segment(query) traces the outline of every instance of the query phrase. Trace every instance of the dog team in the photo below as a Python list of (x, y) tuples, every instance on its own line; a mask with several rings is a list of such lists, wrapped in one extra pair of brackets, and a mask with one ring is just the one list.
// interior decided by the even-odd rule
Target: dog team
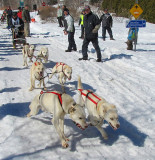
[[(23, 55), (24, 66), (28, 66), (27, 61), (29, 57), (29, 62), (33, 63), (30, 69), (30, 79), (31, 85), (29, 91), (35, 90), (35, 80), (39, 81), (39, 87), (43, 86), (43, 91), (40, 92), (40, 94), (36, 95), (30, 104), (30, 111), (27, 115), (27, 117), (35, 116), (40, 110), (48, 112), (53, 115), (51, 122), (54, 126), (59, 136), (63, 148), (67, 148), (69, 139), (65, 136), (64, 131), (64, 118), (67, 113), (76, 125), (78, 127), (83, 130), (89, 126), (93, 126), (97, 128), (105, 140), (108, 139), (108, 135), (102, 127), (104, 120), (108, 122), (111, 127), (116, 130), (121, 126), (118, 120), (118, 116), (116, 106), (108, 102), (103, 98), (95, 93), (91, 90), (87, 89), (83, 89), (80, 75), (78, 78), (77, 90), (79, 94), (79, 103), (76, 103), (74, 99), (70, 95), (65, 93), (65, 83), (67, 79), (71, 81), (72, 75), (72, 69), (73, 68), (62, 62), (58, 62), (52, 69), (49, 79), (51, 79), (54, 74), (58, 74), (58, 79), (60, 84), (62, 88), (62, 93), (58, 91), (48, 91), (45, 85), (44, 78), (44, 74), (45, 68), (42, 62), (43, 60), (46, 64), (49, 56), (48, 53), (48, 48), (45, 47), (41, 48), (37, 56), (34, 56), (34, 52), (35, 46), (27, 43), (23, 47), (22, 51)], [(86, 117), (85, 109), (88, 111), (88, 117)], [(34, 63), (32, 60), (33, 56), (36, 60)], [(87, 118), (89, 122), (85, 122)]]

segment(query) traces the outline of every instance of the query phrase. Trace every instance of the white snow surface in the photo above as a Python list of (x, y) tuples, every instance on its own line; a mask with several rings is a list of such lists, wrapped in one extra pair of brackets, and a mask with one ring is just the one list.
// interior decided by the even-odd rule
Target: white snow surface
[[(64, 52), (68, 45), (68, 39), (63, 33), (63, 28), (58, 27), (58, 23), (43, 23), (37, 14), (30, 13), (36, 19), (36, 23), (30, 23), (31, 37), (26, 38), (28, 43), (35, 45), (35, 56), (42, 46), (49, 48), (49, 62), (45, 64), (46, 70), (45, 74), (50, 73), (53, 66), (58, 62), (63, 62), (72, 67), (73, 71), (71, 80), (66, 82), (66, 92), (70, 95), (77, 101), (78, 97), (78, 92), (73, 88), (76, 88), (78, 75), (80, 74), (84, 89), (91, 89), (99, 95), (103, 97), (109, 102), (115, 104), (119, 113), (120, 128), (115, 131), (105, 122), (103, 126), (109, 137), (109, 140), (104, 140), (101, 136), (98, 130), (94, 127), (88, 127), (86, 130), (82, 131), (73, 124), (69, 116), (65, 116), (65, 135), (70, 139), (68, 149), (63, 149), (57, 133), (51, 122), (51, 116), (49, 113), (41, 112), (37, 115), (27, 119), (26, 115), (29, 111), (29, 105), (35, 95), (40, 93), (41, 89), (37, 88), (30, 92), (30, 68), (33, 63), (29, 63), (29, 67), (23, 67), (23, 59), (20, 45), (14, 50), (12, 46), (12, 42), (11, 33), (5, 28), (6, 24), (0, 24), (0, 116), (0, 160), (49, 160), (53, 159), (60, 160), (133, 160), (155, 160), (155, 29), (155, 24), (147, 23), (146, 28), (140, 28), (138, 36), (137, 52), (127, 50), (125, 42), (127, 39), (128, 30), (125, 26), (125, 21), (119, 21), (119, 19), (114, 19), (114, 24), (112, 29), (115, 41), (110, 41), (108, 33), (106, 41), (102, 41), (102, 29), (99, 30), (99, 43), (102, 55), (102, 63), (96, 62), (96, 53), (91, 43), (89, 45), (88, 50), (89, 61), (79, 61), (78, 58), (82, 57), (81, 49), (83, 40), (79, 39), (81, 29), (75, 21), (75, 39), (77, 46), (78, 52), (74, 52), (68, 53)], [(51, 79), (45, 78), (46, 87), (50, 90), (62, 90), (59, 84), (56, 75)]]

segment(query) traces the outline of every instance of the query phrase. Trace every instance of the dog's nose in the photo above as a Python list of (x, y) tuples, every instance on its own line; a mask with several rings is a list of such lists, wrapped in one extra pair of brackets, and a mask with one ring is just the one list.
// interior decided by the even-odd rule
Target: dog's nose
[(118, 124), (115, 126), (118, 128), (121, 126)]

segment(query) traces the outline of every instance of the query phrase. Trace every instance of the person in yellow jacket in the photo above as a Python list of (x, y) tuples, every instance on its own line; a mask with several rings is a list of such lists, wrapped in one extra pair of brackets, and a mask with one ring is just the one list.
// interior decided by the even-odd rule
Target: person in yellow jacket
[(84, 28), (83, 23), (85, 12), (86, 11), (82, 10), (79, 21), (79, 27), (81, 24), (81, 35), (82, 36), (78, 37), (84, 39)]

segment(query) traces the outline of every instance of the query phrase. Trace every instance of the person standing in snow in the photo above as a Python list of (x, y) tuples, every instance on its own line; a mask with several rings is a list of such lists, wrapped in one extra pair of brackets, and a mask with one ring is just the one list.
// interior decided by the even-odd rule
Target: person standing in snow
[(100, 21), (101, 23), (102, 21), (102, 33), (103, 41), (105, 41), (106, 35), (106, 29), (108, 31), (110, 38), (110, 40), (114, 40), (111, 28), (112, 28), (113, 21), (112, 17), (108, 11), (108, 9), (105, 9), (104, 12), (105, 13), (101, 16)]
[(85, 34), (83, 43), (82, 48), (82, 53), (83, 57), (78, 59), (81, 60), (88, 60), (88, 56), (87, 52), (89, 43), (92, 42), (93, 45), (96, 51), (97, 55), (97, 60), (95, 61), (100, 62), (101, 62), (101, 53), (100, 48), (98, 44), (98, 31), (100, 27), (100, 21), (97, 15), (93, 14), (89, 6), (85, 6), (85, 13), (86, 15), (84, 17), (84, 26)]
[(64, 51), (67, 52), (71, 52), (73, 48), (74, 51), (78, 51), (77, 50), (74, 38), (75, 30), (74, 23), (74, 19), (73, 18), (69, 13), (68, 9), (66, 9), (64, 10), (65, 20), (66, 22), (64, 28), (65, 26), (64, 33), (66, 35), (68, 35), (68, 43), (69, 41), (68, 49)]
[(60, 6), (58, 6), (57, 11), (57, 17), (59, 25), (59, 27), (63, 27), (62, 20), (62, 8), (61, 10)]
[(65, 19), (64, 10), (67, 10), (69, 13), (69, 9), (65, 7), (67, 6), (65, 5), (63, 5), (62, 8), (62, 16), (63, 26), (67, 25), (64, 23), (66, 23)]
[(85, 12), (86, 11), (82, 10), (79, 21), (79, 27), (81, 24), (81, 35), (82, 36), (78, 37), (84, 39), (84, 28), (83, 23)]
[(9, 6), (6, 12), (7, 18), (8, 29), (10, 27), (10, 23), (9, 25), (10, 21), (11, 17), (12, 19), (12, 10), (10, 6)]
[(30, 37), (30, 24), (31, 20), (29, 10), (28, 11), (29, 7), (28, 5), (25, 5), (25, 7), (22, 13), (22, 19), (24, 23), (24, 31), (25, 37)]
[(18, 11), (17, 15), (21, 20), (22, 18), (22, 8), (20, 7), (18, 7)]

